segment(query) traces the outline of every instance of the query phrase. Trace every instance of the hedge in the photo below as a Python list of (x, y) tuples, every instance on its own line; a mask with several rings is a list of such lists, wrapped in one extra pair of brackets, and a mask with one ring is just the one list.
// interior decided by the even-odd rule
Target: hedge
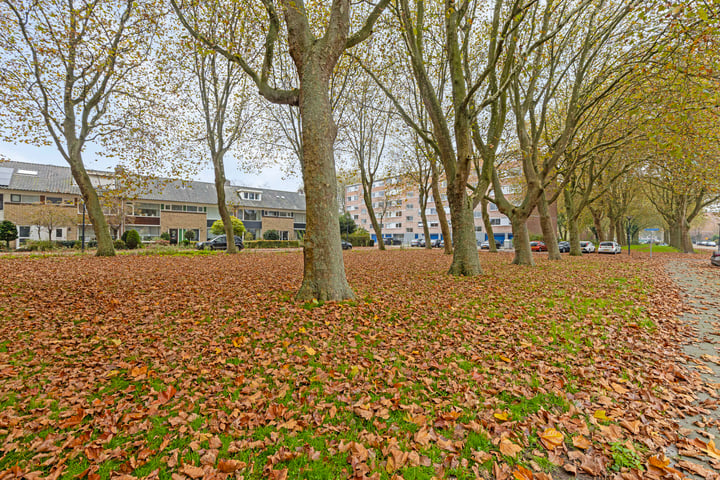
[(251, 249), (274, 248), (297, 248), (302, 246), (300, 241), (295, 240), (291, 241), (285, 240), (256, 240), (252, 241), (245, 241), (244, 244), (245, 248)]

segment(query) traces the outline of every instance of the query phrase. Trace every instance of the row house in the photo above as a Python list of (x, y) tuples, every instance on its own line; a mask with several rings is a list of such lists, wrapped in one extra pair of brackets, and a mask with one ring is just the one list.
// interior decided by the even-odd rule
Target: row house
[[(112, 236), (116, 239), (129, 229), (137, 230), (144, 242), (154, 241), (163, 233), (168, 232), (172, 243), (182, 242), (190, 230), (194, 239), (205, 240), (214, 237), (210, 230), (213, 223), (220, 218), (214, 183), (192, 181), (164, 180), (152, 182), (140, 192), (129, 195), (118, 195), (120, 179), (114, 173), (91, 170), (87, 172), (99, 194)], [(17, 247), (30, 240), (48, 239), (50, 231), (36, 219), (41, 215), (50, 216), (58, 220), (53, 226), (52, 239), (72, 241), (85, 237), (86, 241), (93, 239), (95, 235), (85, 212), (81, 195), (68, 167), (19, 162), (2, 162), (0, 166), (0, 220), (11, 220), (18, 228)], [(234, 215), (241, 219), (249, 232), (259, 239), (266, 230), (277, 230), (283, 240), (301, 239), (305, 231), (305, 198), (302, 193), (236, 186), (226, 182), (225, 189), (226, 200)]]

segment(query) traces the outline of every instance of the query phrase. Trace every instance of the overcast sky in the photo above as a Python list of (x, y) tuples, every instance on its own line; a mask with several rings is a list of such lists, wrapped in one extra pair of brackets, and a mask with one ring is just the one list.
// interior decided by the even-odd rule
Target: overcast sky
[[(291, 191), (297, 191), (302, 184), (302, 180), (296, 176), (286, 174), (280, 166), (269, 167), (264, 169), (258, 174), (249, 174), (240, 170), (232, 159), (226, 159), (225, 163), (226, 171), (226, 177), (235, 185)], [(49, 147), (37, 147), (21, 144), (11, 144), (0, 141), (0, 156), (5, 157), (10, 160), (14, 161), (65, 166), (69, 166), (56, 149)], [(116, 163), (111, 159), (105, 159), (91, 160), (91, 155), (86, 155), (85, 163), (86, 168), (100, 170), (112, 170)], [(192, 179), (196, 180), (210, 182), (214, 181), (213, 169), (209, 166)]]

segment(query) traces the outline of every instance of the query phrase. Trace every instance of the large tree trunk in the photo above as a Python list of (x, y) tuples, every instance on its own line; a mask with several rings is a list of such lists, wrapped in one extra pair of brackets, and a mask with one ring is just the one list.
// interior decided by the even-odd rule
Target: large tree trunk
[[(454, 254), (449, 273), (455, 275), (473, 276), (482, 274), (475, 236), (474, 221), (472, 203), (467, 195), (465, 184), (459, 185), (453, 182), (448, 181), (448, 197), (453, 220), (452, 225), (452, 240), (454, 244)], [(445, 245), (449, 243), (451, 239), (445, 238)]]
[(492, 226), (487, 208), (488, 208), (488, 201), (484, 197), (481, 201), (482, 218), (488, 239), (489, 249), (490, 253), (497, 253), (497, 248), (495, 244), (494, 233)]
[(548, 249), (548, 256), (550, 260), (561, 260), (556, 231), (549, 213), (549, 206), (544, 192), (541, 193), (537, 206), (540, 216), (540, 222), (545, 245)]
[(302, 124), (303, 156), (303, 176), (306, 199), (307, 227), (304, 243), (304, 279), (297, 296), (300, 301), (316, 299), (321, 301), (353, 299), (354, 295), (346, 279), (342, 253), (338, 217), (337, 183), (334, 156), (334, 146), (337, 130), (332, 114), (332, 108), (329, 96), (329, 82), (332, 66), (324, 65), (312, 54), (305, 57), (300, 78), (300, 111)]
[(439, 174), (435, 160), (431, 160), (431, 167), (432, 171), (431, 182), (431, 187), (442, 235), (444, 240), (444, 253), (449, 255), (453, 253), (453, 239), (451, 235), (450, 230), (441, 197), (441, 194), (439, 186)]
[(534, 266), (535, 264), (532, 254), (527, 226), (525, 218), (516, 217), (511, 219), (513, 234), (513, 240), (515, 251), (515, 255), (512, 263), (517, 265)]
[(614, 221), (617, 241), (620, 245), (627, 245), (627, 236), (622, 221), (622, 217)]
[(79, 151), (72, 152), (77, 148), (70, 148), (71, 153), (68, 160), (73, 177), (78, 185), (82, 195), (90, 221), (92, 225), (98, 244), (96, 256), (115, 256), (114, 245), (107, 222), (101, 207), (97, 193), (89, 177), (85, 168)]
[(225, 180), (223, 152), (219, 152), (214, 155), (213, 161), (215, 177), (215, 183), (219, 213), (223, 222), (227, 243), (226, 252), (230, 254), (238, 253), (234, 240), (234, 231), (230, 213), (227, 207), (225, 192)]
[(373, 208), (372, 207), (372, 200), (371, 193), (372, 185), (368, 186), (367, 187), (363, 181), (363, 199), (369, 215), (372, 227), (376, 235), (378, 248), (380, 250), (386, 250), (383, 238), (382, 237), (382, 229), (378, 222)]

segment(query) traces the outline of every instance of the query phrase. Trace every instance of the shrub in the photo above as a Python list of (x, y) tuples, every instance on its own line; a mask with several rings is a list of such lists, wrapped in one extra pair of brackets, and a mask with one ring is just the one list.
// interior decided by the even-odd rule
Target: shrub
[(181, 243), (183, 246), (188, 247), (190, 244), (190, 240), (186, 238), (187, 239), (183, 239)]
[(159, 238), (162, 240), (168, 241), (169, 242), (171, 238), (169, 232), (162, 232)]
[(160, 239), (156, 241), (156, 243), (157, 245), (166, 246), (170, 245), (170, 243), (169, 239), (165, 239), (161, 238)]
[(114, 248), (118, 250), (122, 250), (127, 248), (126, 243), (121, 239), (116, 239), (114, 242)]
[(124, 240), (128, 249), (134, 249), (138, 248), (141, 244), (141, 239), (139, 233), (134, 229), (126, 232), (125, 238)]
[(244, 236), (244, 240), (247, 241), (251, 241), (255, 240), (255, 238), (252, 232), (248, 231), (246, 231)]
[(193, 230), (189, 230), (184, 233), (184, 238), (189, 242), (195, 240), (195, 233)]
[(530, 241), (543, 241), (544, 238), (542, 234), (533, 234), (529, 236)]
[[(241, 236), (246, 230), (243, 223), (237, 217), (231, 216), (231, 222), (233, 226), (234, 235)], [(211, 233), (215, 235), (221, 235), (225, 234), (224, 225), (223, 220), (216, 220), (211, 227)]]
[(4, 221), (0, 223), (0, 241), (6, 242), (6, 245), (9, 249), (9, 242), (18, 239), (17, 226), (12, 222), (8, 220), (4, 220)]
[(46, 240), (42, 240), (38, 241), (31, 241), (26, 244), (26, 248), (30, 251), (49, 251), (58, 249), (58, 245), (54, 242)]
[(365, 246), (373, 246), (374, 242), (370, 236), (369, 232), (361, 228), (348, 236), (348, 241), (354, 246), (364, 247)]
[(280, 236), (278, 231), (276, 230), (271, 229), (264, 232), (263, 233), (263, 239), (266, 240), (280, 240)]
[(251, 249), (274, 248), (297, 248), (301, 246), (300, 242), (296, 240), (289, 241), (285, 240), (258, 240), (254, 241), (248, 241), (244, 242), (245, 248)]

